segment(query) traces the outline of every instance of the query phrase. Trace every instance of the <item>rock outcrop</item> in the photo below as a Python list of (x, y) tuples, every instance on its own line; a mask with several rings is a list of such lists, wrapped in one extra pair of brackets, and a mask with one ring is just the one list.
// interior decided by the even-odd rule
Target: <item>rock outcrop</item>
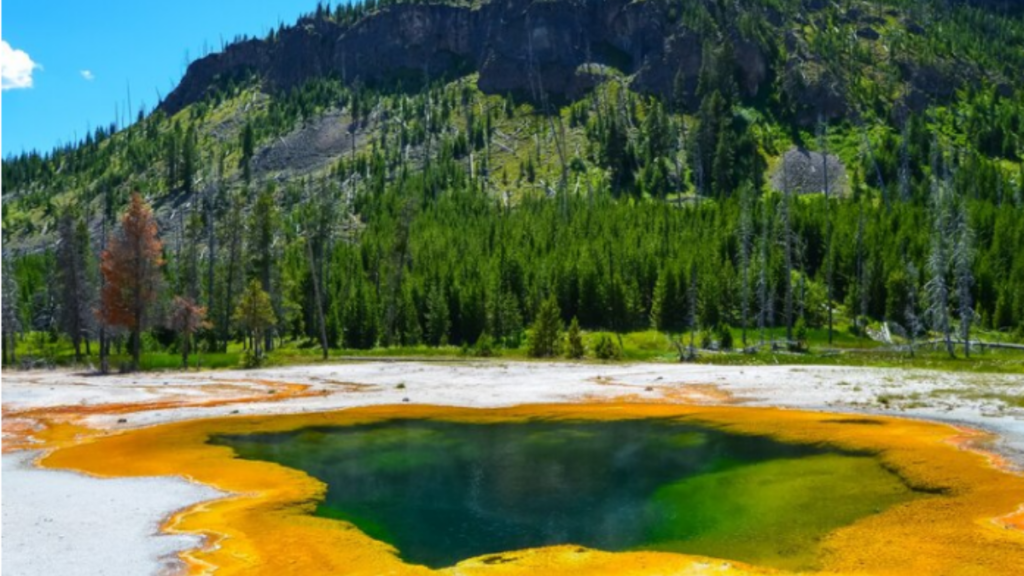
[[(374, 11), (348, 26), (325, 19), (305, 18), (267, 40), (247, 40), (193, 62), (179, 85), (160, 106), (171, 114), (199, 99), (219, 78), (257, 72), (269, 90), (285, 90), (318, 75), (334, 74), (347, 82), (380, 83), (406, 78), (413, 82), (478, 72), (480, 88), (489, 93), (518, 93), (533, 100), (545, 96), (574, 99), (587, 91), (604, 76), (593, 71), (613, 69), (631, 78), (635, 90), (670, 97), (678, 75), (689, 99), (695, 94), (705, 37), (671, 21), (665, 3), (622, 0), (588, 1), (556, 0), (550, 1), (510, 0), (489, 2), (475, 8), (437, 4), (405, 4), (388, 6)], [(768, 76), (768, 60), (758, 45), (741, 41), (737, 43), (741, 90), (755, 96)]]
[[(407, 87), (438, 78), (455, 78), (476, 71), (480, 90), (489, 93), (514, 93), (537, 102), (545, 96), (559, 101), (579, 98), (610, 73), (623, 74), (637, 91), (674, 99), (694, 108), (704, 46), (732, 42), (736, 79), (742, 96), (754, 98), (779, 77), (800, 124), (814, 123), (818, 116), (837, 119), (851, 114), (844, 88), (784, 23), (782, 16), (767, 9), (762, 15), (789, 56), (787, 62), (778, 62), (776, 47), (745, 38), (736, 27), (720, 29), (713, 34), (689, 28), (673, 3), (651, 0), (487, 0), (473, 6), (438, 3), (402, 3), (375, 9), (348, 25), (326, 18), (304, 18), (264, 40), (245, 40), (191, 63), (179, 86), (160, 105), (171, 114), (200, 99), (220, 78), (257, 73), (267, 91), (285, 90), (320, 75), (333, 75), (349, 83), (377, 84), (402, 82)], [(943, 84), (945, 78), (933, 79), (924, 71), (906, 69), (905, 73), (917, 92), (931, 98), (938, 92), (926, 86)], [(845, 18), (863, 24), (861, 36), (875, 41), (879, 37), (864, 14), (852, 9)], [(807, 0), (806, 9), (812, 13), (818, 7), (817, 0)]]
[(826, 177), (830, 194), (843, 195), (847, 193), (849, 186), (844, 165), (838, 157), (831, 154), (824, 156), (820, 153), (800, 148), (792, 148), (784, 153), (782, 159), (771, 175), (772, 187), (776, 190), (796, 194), (822, 193), (825, 189)]

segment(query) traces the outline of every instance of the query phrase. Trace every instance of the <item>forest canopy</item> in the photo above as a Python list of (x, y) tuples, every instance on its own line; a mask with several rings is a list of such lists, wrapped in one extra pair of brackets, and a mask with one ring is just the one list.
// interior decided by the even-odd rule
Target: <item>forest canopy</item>
[[(799, 20), (789, 1), (736, 2), (686, 3), (677, 18), (723, 39), (704, 47), (693, 103), (644, 93), (613, 72), (577, 99), (484, 93), (473, 73), (456, 78), (432, 78), (413, 87), (363, 84), (328, 74), (282, 92), (270, 90), (257, 74), (220, 78), (201, 99), (170, 116), (160, 109), (98, 129), (83, 140), (45, 154), (33, 152), (3, 160), (4, 358), (12, 361), (16, 343), (32, 334), (79, 343), (130, 341), (148, 350), (225, 350), (233, 342), (248, 342), (258, 356), (288, 340), (326, 349), (426, 346), (531, 347), (532, 325), (562, 336), (566, 329), (620, 333), (655, 329), (682, 343), (697, 332), (720, 345), (736, 331), (736, 347), (761, 345), (782, 327), (788, 344), (798, 348), (800, 328), (846, 330), (861, 338), (881, 323), (903, 343), (934, 339), (956, 355), (979, 329), (1013, 342), (1024, 333), (1024, 85), (980, 82), (914, 108), (892, 94), (897, 60), (869, 62), (880, 44), (920, 68), (957, 53), (994, 77), (1024, 56), (1008, 46), (1024, 36), (1022, 17), (959, 4), (952, 20), (909, 2), (838, 2)], [(835, 118), (823, 112), (809, 123), (780, 66), (771, 90), (753, 97), (743, 91), (738, 49), (750, 37), (785, 51), (777, 31), (789, 25), (804, 31), (800, 39), (828, 70), (842, 70), (852, 110)], [(117, 246), (118, 222), (126, 210), (140, 211), (135, 192), (155, 214), (152, 292), (138, 322), (113, 321), (107, 255)], [(839, 170), (844, 174), (813, 192), (789, 186), (791, 170)], [(386, 7), (375, 3), (349, 9), (320, 7), (310, 17), (352, 23)], [(864, 10), (882, 36), (833, 37), (854, 10)], [(183, 302), (203, 311), (203, 321), (173, 322)], [(907, 20), (944, 19), (921, 34), (905, 33)], [(243, 299), (260, 312), (259, 323), (238, 311)], [(794, 150), (816, 160), (797, 167), (786, 160)], [(545, 341), (540, 356), (564, 347)], [(564, 353), (582, 354), (577, 340)]]

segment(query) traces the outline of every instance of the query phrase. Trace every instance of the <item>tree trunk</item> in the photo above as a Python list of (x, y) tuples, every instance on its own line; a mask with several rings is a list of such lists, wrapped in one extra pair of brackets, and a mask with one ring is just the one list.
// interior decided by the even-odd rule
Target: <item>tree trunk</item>
[(131, 332), (132, 362), (132, 369), (137, 371), (140, 367), (141, 353), (141, 330), (137, 328)]
[(109, 373), (109, 361), (108, 357), (109, 349), (109, 344), (107, 340), (106, 333), (104, 325), (101, 324), (100, 328), (99, 339), (100, 372), (104, 374)]
[(13, 332), (5, 332), (3, 336), (4, 346), (4, 360), (8, 365), (12, 365), (16, 363), (16, 356), (15, 349), (17, 340)]
[(221, 328), (223, 332), (223, 349), (226, 353), (229, 345), (230, 333), (230, 309), (231, 297), (234, 286), (235, 269), (238, 258), (239, 231), (236, 226), (232, 231), (229, 252), (229, 258), (226, 288), (224, 292), (224, 296), (223, 319)]
[[(214, 311), (215, 287), (215, 275), (216, 249), (212, 205), (212, 201), (208, 197), (207, 202), (207, 256), (208, 260), (207, 279), (207, 307), (212, 319)], [(214, 349), (216, 345), (215, 331), (211, 328), (208, 332), (209, 337), (207, 340), (210, 349)]]
[(825, 241), (827, 297), (828, 315), (828, 343), (832, 347), (834, 326), (833, 317), (833, 280), (832, 241), (832, 227), (830, 205), (828, 170), (828, 160), (827, 127), (821, 119), (821, 123), (819, 139), (821, 143), (822, 153), (823, 184), (824, 192), (826, 227), (826, 234)]
[[(106, 375), (109, 371), (108, 348), (105, 327), (104, 312), (101, 295), (99, 330), (99, 354), (100, 372)], [(101, 244), (107, 241), (107, 209), (109, 202), (109, 190), (105, 189), (104, 199), (104, 203), (101, 208), (102, 214), (102, 233)], [(100, 280), (100, 294), (102, 295), (106, 282), (101, 265), (100, 266), (99, 276)], [(103, 258), (98, 258), (97, 261), (101, 262)]]
[(315, 302), (319, 328), (320, 342), (322, 350), (323, 359), (328, 360), (328, 345), (326, 331), (326, 326), (320, 288), (316, 272), (316, 264), (314, 261), (311, 244), (308, 240), (306, 243), (309, 260), (310, 270), (314, 293)]

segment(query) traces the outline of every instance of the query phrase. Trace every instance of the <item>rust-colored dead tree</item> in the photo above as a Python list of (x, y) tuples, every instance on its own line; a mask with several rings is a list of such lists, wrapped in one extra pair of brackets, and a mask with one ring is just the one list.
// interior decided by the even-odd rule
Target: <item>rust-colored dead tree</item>
[(171, 327), (179, 334), (181, 341), (181, 348), (183, 367), (188, 370), (188, 361), (194, 332), (207, 328), (211, 325), (206, 321), (207, 308), (197, 304), (190, 298), (177, 296), (173, 299), (170, 320)]
[(158, 239), (157, 226), (150, 207), (137, 192), (132, 194), (128, 209), (122, 217), (121, 226), (108, 240), (107, 247), (102, 254), (101, 270), (105, 281), (102, 293), (102, 319), (106, 324), (123, 327), (129, 331), (134, 369), (139, 367), (141, 353), (141, 331), (146, 326), (148, 309), (157, 298), (162, 278), (160, 269), (164, 262), (162, 255), (162, 242)]

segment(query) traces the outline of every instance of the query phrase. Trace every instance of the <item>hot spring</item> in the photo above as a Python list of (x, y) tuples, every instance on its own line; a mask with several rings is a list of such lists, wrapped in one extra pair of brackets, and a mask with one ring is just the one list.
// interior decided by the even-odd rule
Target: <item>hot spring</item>
[(464, 423), (433, 419), (395, 419), (369, 424), (304, 428), (289, 432), (213, 436), (212, 443), (231, 447), (239, 458), (272, 462), (303, 471), (327, 484), (326, 494), (314, 514), (348, 522), (371, 537), (394, 545), (403, 561), (435, 568), (449, 566), (471, 557), (558, 544), (569, 544), (607, 551), (655, 550), (734, 559), (772, 567), (801, 570), (816, 568), (820, 541), (834, 530), (898, 504), (928, 495), (916, 492), (871, 454), (819, 445), (786, 443), (764, 436), (736, 434), (675, 419), (639, 419), (607, 421), (533, 419), (524, 422)]

